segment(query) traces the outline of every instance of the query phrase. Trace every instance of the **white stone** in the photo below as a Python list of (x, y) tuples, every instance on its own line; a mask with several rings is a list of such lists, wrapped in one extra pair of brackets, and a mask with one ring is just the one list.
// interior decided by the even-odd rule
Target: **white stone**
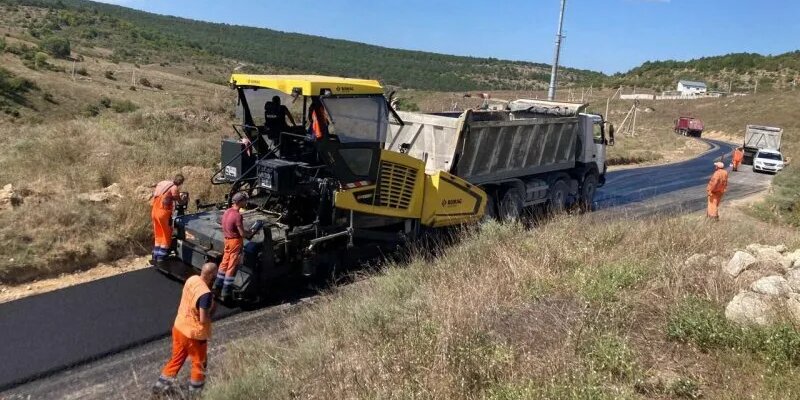
[(785, 276), (787, 282), (791, 289), (795, 292), (800, 293), (800, 269), (791, 269)]
[(100, 190), (89, 193), (80, 194), (79, 198), (93, 202), (107, 202), (115, 198), (123, 198), (120, 187), (118, 183), (113, 183), (107, 187)]
[(19, 205), (23, 202), (22, 196), (14, 190), (13, 185), (9, 183), (4, 186), (0, 191), (0, 210), (7, 210)]
[(791, 320), (797, 324), (800, 324), (800, 294), (791, 293), (789, 297), (785, 304), (786, 309), (787, 313)]
[(708, 256), (704, 254), (694, 254), (688, 258), (685, 262), (685, 266), (695, 268), (704, 266), (708, 261)]
[(741, 251), (737, 251), (728, 263), (723, 267), (723, 271), (732, 277), (736, 277), (743, 271), (749, 268), (754, 265), (758, 260), (750, 254), (746, 252)]
[(784, 254), (784, 259), (789, 263), (791, 268), (795, 268), (800, 267), (800, 249)]
[(786, 296), (793, 291), (786, 279), (783, 276), (775, 275), (764, 277), (754, 282), (750, 287), (753, 292), (773, 296)]
[(754, 325), (765, 326), (774, 323), (778, 317), (773, 299), (769, 296), (748, 291), (743, 291), (738, 294), (730, 301), (726, 307), (725, 314), (726, 318), (736, 323), (743, 325)]

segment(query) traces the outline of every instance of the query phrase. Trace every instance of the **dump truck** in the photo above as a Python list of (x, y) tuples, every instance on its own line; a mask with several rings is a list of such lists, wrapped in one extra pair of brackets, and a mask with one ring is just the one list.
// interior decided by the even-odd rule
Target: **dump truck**
[[(233, 300), (258, 301), (274, 283), (296, 278), (330, 277), (350, 261), (355, 249), (373, 246), (393, 246), (416, 238), (427, 230), (475, 222), (483, 217), (487, 201), (485, 192), (473, 184), (447, 171), (426, 171), (424, 160), (384, 148), (389, 120), (402, 125), (402, 121), (390, 106), (378, 81), (334, 77), (233, 74), (229, 82), (237, 95), (237, 112), (242, 122), (232, 127), (238, 137), (222, 139), (221, 165), (211, 178), (212, 185), (229, 185), (227, 198), (207, 204), (196, 201), (196, 212), (182, 212), (174, 218), (174, 238), (170, 256), (155, 265), (161, 271), (181, 279), (200, 269), (206, 261), (221, 261), (224, 245), (221, 218), (236, 192), (246, 192), (250, 197), (243, 216), (245, 226), (257, 231), (244, 241), (243, 252), (233, 286)], [(277, 124), (266, 124), (268, 110), (275, 110), (275, 97), (284, 104), (300, 107), (300, 124), (275, 128)], [(310, 134), (308, 127), (314, 108), (318, 130)]]
[[(209, 261), (219, 262), (223, 252), (222, 214), (230, 207), (232, 194), (245, 191), (250, 197), (243, 213), (244, 224), (257, 232), (245, 239), (241, 259), (233, 285), (233, 300), (258, 301), (275, 285), (293, 279), (331, 278), (342, 268), (355, 262), (364, 249), (396, 249), (431, 232), (480, 221), (487, 216), (517, 217), (525, 206), (548, 203), (557, 210), (573, 203), (590, 204), (596, 188), (604, 182), (606, 140), (601, 116), (582, 113), (586, 105), (522, 100), (513, 102), (503, 111), (468, 111), (464, 113), (433, 115), (395, 112), (377, 81), (334, 77), (233, 74), (229, 83), (237, 95), (237, 114), (242, 120), (232, 128), (237, 137), (222, 139), (220, 166), (210, 179), (213, 185), (228, 185), (228, 195), (219, 201), (203, 204), (196, 199), (194, 212), (183, 211), (174, 218), (174, 238), (170, 256), (155, 267), (174, 277), (184, 278)], [(299, 124), (280, 127), (266, 122), (276, 98), (299, 110)], [(312, 109), (324, 116), (322, 131), (316, 124), (311, 130)]]
[(684, 136), (700, 137), (704, 129), (704, 123), (699, 119), (691, 117), (680, 117), (675, 120), (674, 129), (675, 132)]
[(486, 215), (503, 219), (518, 217), (526, 207), (545, 205), (551, 210), (558, 210), (575, 205), (590, 209), (596, 189), (604, 184), (606, 171), (606, 146), (613, 143), (613, 137), (606, 137), (603, 116), (583, 112), (587, 105), (582, 104), (522, 99), (509, 102), (505, 110), (493, 111), (468, 110), (463, 112), (433, 113), (397, 112), (403, 124), (391, 123), (385, 149), (410, 155), (424, 161), (426, 172), (446, 171), (482, 189), (487, 195)]
[(781, 141), (783, 128), (758, 125), (747, 125), (743, 144), (744, 154), (743, 163), (750, 165), (753, 163), (753, 159), (756, 153), (760, 150), (772, 150), (779, 153), (781, 149)]

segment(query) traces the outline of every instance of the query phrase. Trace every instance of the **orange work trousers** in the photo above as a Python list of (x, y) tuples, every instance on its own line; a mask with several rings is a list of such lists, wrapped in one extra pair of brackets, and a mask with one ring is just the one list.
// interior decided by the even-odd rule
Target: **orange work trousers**
[(708, 217), (713, 218), (719, 218), (719, 207), (724, 193), (709, 193), (708, 196), (708, 202), (707, 213)]
[(222, 259), (218, 269), (218, 273), (224, 273), (226, 280), (230, 280), (232, 281), (235, 276), (237, 268), (239, 264), (241, 252), (243, 247), (243, 238), (231, 238), (233, 239), (226, 238), (224, 242), (224, 251)]
[(205, 382), (205, 373), (207, 365), (207, 341), (188, 338), (173, 326), (172, 333), (172, 356), (162, 370), (162, 376), (167, 378), (174, 379), (184, 363), (187, 357), (191, 359), (190, 385), (197, 387), (202, 386)]
[(171, 248), (171, 242), (173, 231), (171, 224), (172, 211), (154, 208), (151, 213), (154, 231), (154, 243), (155, 247), (159, 247), (167, 249)]
[(735, 159), (732, 163), (732, 170), (734, 171), (738, 171), (739, 166), (741, 165), (741, 161), (735, 161)]

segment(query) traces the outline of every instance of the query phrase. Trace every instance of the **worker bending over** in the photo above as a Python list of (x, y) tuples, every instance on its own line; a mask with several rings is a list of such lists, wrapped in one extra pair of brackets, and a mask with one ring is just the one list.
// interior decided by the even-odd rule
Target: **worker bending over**
[(185, 204), (186, 198), (181, 196), (180, 189), (185, 179), (182, 174), (178, 174), (171, 180), (165, 180), (158, 183), (155, 188), (152, 197), (152, 205), (151, 216), (154, 231), (153, 265), (167, 257), (170, 248), (173, 232), (171, 220), (175, 204)]
[(172, 330), (172, 356), (163, 369), (161, 374), (153, 388), (154, 393), (164, 393), (174, 388), (177, 374), (188, 357), (191, 361), (191, 371), (189, 385), (189, 393), (196, 394), (201, 391), (205, 383), (205, 374), (207, 363), (207, 342), (211, 336), (211, 320), (216, 307), (209, 286), (212, 282), (217, 271), (217, 266), (213, 263), (207, 263), (202, 266), (199, 276), (195, 275), (186, 280)]
[(224, 250), (222, 260), (213, 287), (214, 292), (221, 290), (221, 298), (224, 302), (230, 298), (232, 286), (240, 260), (241, 250), (242, 252), (244, 238), (250, 234), (243, 228), (243, 217), (241, 213), (242, 208), (246, 206), (248, 196), (242, 192), (237, 192), (232, 198), (232, 205), (223, 215), (221, 223), (224, 239)]
[(744, 152), (742, 147), (738, 147), (733, 151), (732, 158), (732, 170), (734, 171), (738, 171), (738, 168), (741, 164), (743, 160), (744, 156)]
[(708, 217), (714, 220), (719, 220), (719, 208), (723, 195), (727, 189), (728, 179), (728, 173), (724, 168), (724, 164), (721, 162), (715, 162), (715, 170), (707, 186), (708, 204), (707, 213)]

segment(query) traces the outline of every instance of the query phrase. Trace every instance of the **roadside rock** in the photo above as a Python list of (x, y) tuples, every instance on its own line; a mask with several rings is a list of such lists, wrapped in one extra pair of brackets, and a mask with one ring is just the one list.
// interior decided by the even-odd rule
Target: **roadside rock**
[(790, 288), (795, 292), (800, 293), (800, 269), (796, 268), (786, 273), (785, 277)]
[(791, 267), (791, 262), (780, 253), (777, 249), (773, 248), (761, 248), (754, 252), (754, 256), (758, 259), (758, 264), (766, 266), (776, 266), (786, 271)]
[(114, 183), (109, 186), (105, 188), (93, 192), (80, 194), (79, 197), (80, 199), (89, 201), (94, 202), (107, 202), (113, 199), (118, 199), (124, 197), (121, 192), (121, 187), (116, 183)]
[(722, 257), (718, 255), (716, 255), (712, 257), (707, 261), (707, 264), (712, 266), (716, 268), (724, 268), (726, 264), (726, 260)]
[(736, 277), (743, 271), (749, 268), (755, 264), (758, 260), (750, 254), (746, 252), (741, 251), (737, 251), (728, 263), (724, 266), (723, 271), (732, 277)]
[(786, 302), (786, 310), (788, 315), (792, 321), (796, 324), (800, 324), (800, 294), (793, 293), (789, 295), (789, 298)]
[(779, 253), (784, 253), (788, 250), (786, 246), (782, 244), (771, 246), (773, 245), (751, 244), (746, 247), (747, 251), (756, 255), (762, 251), (775, 251)]
[(140, 185), (141, 186), (137, 186), (134, 190), (134, 197), (140, 200), (149, 200), (151, 197), (154, 189), (151, 187)]
[(781, 297), (786, 296), (793, 291), (787, 280), (783, 276), (777, 275), (764, 277), (754, 282), (750, 287), (753, 292), (771, 296), (777, 296)]
[(708, 261), (708, 256), (704, 254), (694, 254), (686, 260), (684, 264), (688, 267), (693, 268), (698, 268), (702, 267), (706, 265)]
[(789, 264), (790, 262), (790, 268), (796, 268), (800, 267), (800, 249), (799, 249), (792, 252), (784, 254), (784, 258)]
[(743, 291), (736, 295), (726, 306), (725, 315), (727, 319), (742, 325), (754, 325), (765, 326), (774, 323), (778, 318), (774, 302), (769, 296), (747, 291)]
[(19, 193), (15, 191), (13, 185), (9, 183), (4, 186), (0, 191), (0, 210), (6, 210), (11, 209), (20, 205), (23, 203), (23, 198)]

